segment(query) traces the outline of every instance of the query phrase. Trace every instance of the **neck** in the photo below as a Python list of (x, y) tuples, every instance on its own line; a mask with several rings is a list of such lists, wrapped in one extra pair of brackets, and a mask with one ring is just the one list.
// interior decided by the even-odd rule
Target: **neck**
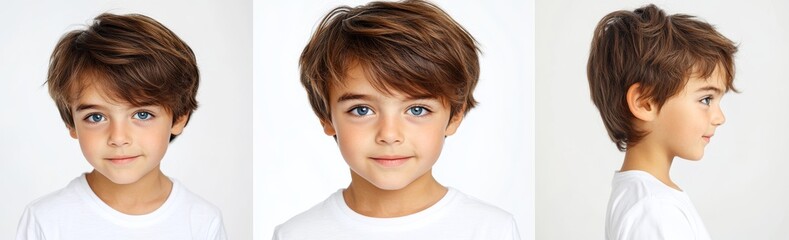
[(157, 166), (157, 167), (134, 183), (124, 184), (117, 184), (113, 182), (105, 176), (95, 170), (86, 175), (87, 182), (92, 190), (101, 200), (114, 209), (125, 214), (134, 215), (139, 215), (151, 213), (160, 207), (167, 199), (172, 189), (173, 182), (164, 175)]
[(667, 152), (655, 147), (655, 144), (650, 144), (647, 138), (645, 138), (637, 144), (628, 147), (625, 154), (625, 159), (621, 168), (620, 171), (637, 170), (644, 171), (650, 174), (669, 187), (682, 191), (670, 178), (670, 170), (674, 157)]
[(371, 217), (385, 218), (400, 217), (416, 213), (426, 209), (438, 202), (449, 191), (432, 177), (432, 171), (429, 171), (402, 189), (392, 190), (384, 190), (375, 186), (351, 170), (352, 179), (351, 183), (347, 189), (343, 191), (343, 195), (345, 202), (351, 209), (360, 214)]

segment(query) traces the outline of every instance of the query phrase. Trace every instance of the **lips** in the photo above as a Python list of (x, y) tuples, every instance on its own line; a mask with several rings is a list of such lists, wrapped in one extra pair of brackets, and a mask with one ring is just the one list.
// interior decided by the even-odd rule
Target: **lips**
[(373, 160), (380, 165), (386, 167), (397, 167), (402, 165), (410, 159), (413, 157), (409, 156), (378, 156), (376, 157), (371, 157), (369, 158)]
[(115, 156), (107, 158), (104, 159), (107, 160), (113, 163), (113, 164), (120, 165), (127, 164), (135, 160), (140, 156), (138, 155), (136, 156)]
[(706, 136), (702, 136), (702, 137), (704, 141), (709, 143), (711, 138), (713, 135), (704, 135)]

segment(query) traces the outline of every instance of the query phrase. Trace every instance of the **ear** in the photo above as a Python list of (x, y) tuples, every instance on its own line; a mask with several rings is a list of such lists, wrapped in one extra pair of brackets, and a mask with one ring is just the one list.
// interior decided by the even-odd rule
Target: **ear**
[(181, 134), (185, 126), (188, 121), (189, 117), (190, 114), (187, 113), (182, 116), (178, 117), (171, 127), (171, 134), (176, 136)]
[(70, 136), (74, 139), (78, 139), (78, 137), (75, 127), (73, 127), (66, 125), (67, 129), (68, 128)]
[(463, 110), (461, 110), (461, 112), (452, 117), (451, 118), (445, 132), (445, 137), (453, 135), (457, 130), (464, 117)]
[(638, 119), (645, 121), (651, 121), (655, 119), (657, 115), (657, 108), (653, 101), (645, 97), (639, 83), (635, 83), (629, 87), (626, 95), (626, 99), (630, 112)]
[(331, 122), (332, 121), (322, 120), (321, 119), (321, 123), (323, 127), (324, 131), (325, 134), (329, 136), (336, 136), (336, 131), (333, 126)]

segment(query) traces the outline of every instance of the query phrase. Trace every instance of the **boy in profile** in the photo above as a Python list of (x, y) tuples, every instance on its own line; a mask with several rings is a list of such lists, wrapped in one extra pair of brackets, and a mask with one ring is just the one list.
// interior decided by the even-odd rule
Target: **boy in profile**
[(738, 49), (733, 42), (720, 34), (711, 25), (692, 16), (681, 14), (667, 15), (653, 4), (634, 10), (611, 12), (600, 21), (594, 33), (588, 64), (588, 78), (592, 100), (599, 110), (609, 135), (620, 151), (625, 151), (624, 164), (614, 176), (606, 217), (606, 239), (710, 239), (701, 218), (685, 192), (671, 180), (669, 170), (675, 157), (691, 160), (700, 160), (717, 127), (726, 121), (720, 106), (721, 97), (730, 90), (736, 91), (732, 84), (735, 70), (733, 56)]
[(60, 39), (52, 53), (47, 80), (48, 89), (71, 136), (78, 140), (84, 157), (95, 169), (74, 179), (64, 188), (34, 201), (26, 207), (18, 228), (17, 239), (226, 239), (220, 211), (214, 206), (188, 190), (179, 182), (164, 175), (160, 169), (160, 163), (170, 142), (182, 132), (197, 104), (195, 98), (199, 81), (199, 74), (194, 54), (189, 46), (163, 25), (151, 18), (139, 14), (119, 15), (106, 13), (97, 16), (87, 29), (69, 32)]
[(324, 129), (325, 134), (334, 138), (344, 159), (350, 168), (351, 182), (347, 188), (339, 190), (321, 203), (278, 226), (275, 231), (274, 240), (309, 239), (519, 239), (514, 219), (509, 213), (440, 184), (432, 175), (432, 167), (439, 157), (445, 138), (454, 134), (464, 116), (476, 103), (472, 93), (480, 75), (476, 43), (469, 33), (438, 7), (425, 1), (417, 1), (375, 2), (353, 8), (345, 6), (335, 8), (322, 20), (300, 58), (301, 82), (305, 88), (312, 107)]

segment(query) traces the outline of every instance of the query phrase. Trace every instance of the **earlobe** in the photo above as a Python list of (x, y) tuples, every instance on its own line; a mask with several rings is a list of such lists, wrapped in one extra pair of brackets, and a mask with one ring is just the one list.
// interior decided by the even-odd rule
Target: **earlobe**
[(321, 123), (324, 130), (324, 133), (329, 136), (336, 136), (336, 131), (330, 121), (321, 120)]
[(78, 135), (77, 135), (75, 127), (72, 127), (67, 125), (67, 127), (69, 131), (70, 136), (74, 139), (78, 139)]
[(447, 126), (445, 133), (445, 137), (453, 135), (457, 130), (464, 117), (464, 114), (460, 113), (458, 113), (454, 116), (450, 118), (452, 118)]
[(185, 127), (186, 123), (187, 123), (189, 118), (189, 114), (185, 114), (185, 115), (178, 117), (178, 118), (173, 124), (171, 128), (171, 134), (174, 135), (180, 135)]
[(630, 112), (638, 119), (645, 121), (652, 121), (657, 115), (657, 111), (656, 107), (653, 102), (649, 99), (643, 96), (643, 90), (638, 82), (629, 87), (627, 92), (626, 99)]

